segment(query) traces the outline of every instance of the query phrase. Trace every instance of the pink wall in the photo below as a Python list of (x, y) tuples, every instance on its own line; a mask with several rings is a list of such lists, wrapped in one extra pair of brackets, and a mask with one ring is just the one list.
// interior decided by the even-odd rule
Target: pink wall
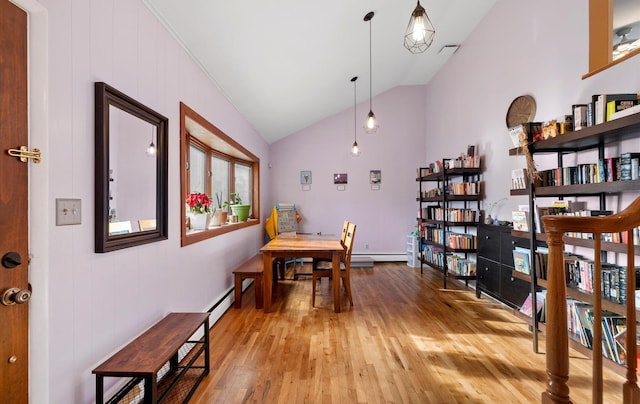
[[(180, 248), (181, 204), (179, 153), (179, 101), (184, 102), (259, 157), (263, 163), (268, 160), (268, 145), (229, 102), (141, 1), (95, 0), (41, 0), (48, 13), (48, 85), (49, 147), (46, 152), (49, 171), (34, 170), (32, 175), (48, 184), (48, 200), (31, 200), (36, 206), (53, 211), (56, 198), (80, 198), (82, 202), (82, 225), (57, 227), (53, 213), (45, 228), (48, 235), (44, 247), (32, 252), (38, 259), (48, 252), (42, 265), (35, 264), (30, 268), (34, 291), (44, 303), (31, 305), (33, 315), (46, 323), (43, 333), (32, 333), (32, 345), (45, 354), (32, 359), (32, 388), (44, 403), (89, 403), (95, 399), (95, 379), (90, 371), (119, 348), (171, 311), (206, 311), (233, 286), (231, 271), (236, 264), (254, 254), (262, 244), (263, 226), (255, 226)], [(103, 81), (169, 118), (169, 240), (105, 254), (94, 254), (94, 81)], [(262, 186), (263, 207), (269, 198), (269, 187)], [(267, 168), (262, 164), (262, 181), (266, 184)]]
[[(406, 86), (393, 89), (373, 99), (373, 108), (380, 123), (380, 127), (376, 134), (365, 134), (362, 126), (369, 109), (368, 101), (357, 106), (357, 139), (362, 151), (360, 157), (352, 157), (349, 152), (354, 139), (354, 120), (353, 107), (271, 145), (269, 177), (272, 190), (270, 203), (271, 207), (277, 202), (295, 202), (304, 219), (299, 227), (302, 232), (318, 232), (339, 234), (344, 219), (357, 223), (355, 254), (406, 254), (406, 235), (414, 229), (417, 206), (415, 201), (417, 189), (416, 176), (416, 167), (426, 162), (424, 155), (425, 143), (424, 134), (424, 86)], [(382, 170), (382, 182), (379, 190), (372, 190), (369, 181), (370, 170)], [(348, 183), (343, 191), (338, 191), (333, 182), (333, 173), (348, 173)], [(303, 169), (312, 171), (312, 184), (309, 191), (302, 190), (300, 183), (300, 173)], [(351, 89), (347, 85), (346, 98)]]

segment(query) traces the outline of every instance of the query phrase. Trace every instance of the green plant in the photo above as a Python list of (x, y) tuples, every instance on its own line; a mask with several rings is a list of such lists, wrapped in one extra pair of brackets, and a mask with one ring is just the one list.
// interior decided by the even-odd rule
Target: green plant
[(228, 201), (225, 200), (223, 203), (222, 198), (222, 192), (216, 192), (215, 197), (216, 195), (216, 203), (218, 208), (221, 209), (224, 207), (225, 209), (228, 205)]
[(233, 191), (230, 195), (232, 200), (232, 205), (242, 205), (242, 200), (239, 194), (234, 192)]

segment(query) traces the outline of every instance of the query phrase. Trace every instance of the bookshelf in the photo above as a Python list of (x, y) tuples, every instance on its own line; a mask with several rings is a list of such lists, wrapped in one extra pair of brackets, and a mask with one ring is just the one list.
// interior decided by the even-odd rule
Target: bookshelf
[[(586, 151), (597, 150), (599, 164), (609, 158), (619, 156), (605, 156), (606, 151), (615, 149), (607, 146), (618, 145), (621, 141), (640, 138), (640, 114), (635, 114), (551, 138), (528, 144), (529, 152), (534, 156), (540, 154), (557, 154), (558, 169), (564, 169), (563, 165), (564, 157)], [(626, 180), (603, 178), (591, 183), (568, 183), (563, 179), (556, 184), (528, 183), (527, 189), (511, 190), (511, 196), (528, 196), (530, 209), (530, 223), (535, 223), (535, 204), (542, 205), (545, 198), (584, 197), (597, 197), (600, 210), (607, 210), (607, 195), (619, 195), (626, 192), (640, 191), (640, 179)], [(533, 297), (538, 287), (547, 289), (547, 280), (538, 278), (534, 269), (534, 254), (531, 253), (531, 277), (514, 271), (513, 276), (530, 283)], [(608, 253), (623, 254), (627, 253), (627, 244), (619, 242), (600, 241), (601, 252), (600, 257), (603, 262), (607, 262)], [(535, 250), (535, 244), (548, 242), (545, 233), (536, 233), (533, 225), (529, 232), (512, 231), (512, 236), (529, 240), (531, 252)], [(595, 240), (564, 235), (563, 240), (565, 246), (576, 247), (583, 249), (595, 249)], [(593, 304), (594, 296), (581, 290), (566, 286), (566, 296), (582, 302)], [(608, 300), (602, 297), (602, 309), (623, 315), (626, 311), (626, 304)], [(539, 324), (535, 315), (530, 320), (534, 330), (544, 330), (544, 324)], [(569, 338), (570, 345), (581, 352), (586, 349), (580, 342)], [(524, 154), (522, 148), (514, 148), (508, 151), (510, 156), (516, 156)], [(537, 343), (537, 333), (533, 332), (534, 352), (538, 352)], [(633, 246), (635, 255), (640, 255), (640, 246)], [(634, 299), (634, 296), (628, 296), (627, 300)], [(614, 367), (621, 367), (613, 363)], [(534, 305), (537, 300), (533, 298)], [(625, 152), (617, 150), (621, 154)]]
[(418, 194), (416, 199), (419, 206), (417, 219), (420, 238), (420, 269), (422, 274), (425, 264), (443, 273), (443, 288), (447, 288), (447, 278), (460, 279), (466, 282), (476, 279), (476, 262), (474, 258), (477, 251), (477, 227), (480, 222), (480, 202), (482, 198), (480, 183), (481, 170), (479, 156), (465, 156), (469, 159), (445, 159), (428, 167), (420, 167), (417, 171)]

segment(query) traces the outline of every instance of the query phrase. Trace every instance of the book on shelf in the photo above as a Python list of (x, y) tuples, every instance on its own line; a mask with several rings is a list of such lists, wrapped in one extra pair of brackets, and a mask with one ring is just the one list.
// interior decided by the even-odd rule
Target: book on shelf
[(515, 247), (512, 251), (514, 262), (514, 269), (519, 272), (530, 275), (530, 250), (523, 248), (519, 247)]
[(640, 112), (640, 104), (612, 113), (609, 120), (613, 120), (635, 114)]
[[(543, 291), (536, 292), (536, 311), (538, 315), (538, 321), (544, 321), (545, 306), (546, 300), (546, 290), (541, 290)], [(520, 307), (519, 311), (528, 317), (532, 317), (533, 309), (532, 295), (530, 293)]]
[(528, 218), (529, 216), (528, 212), (521, 210), (512, 211), (513, 229), (518, 231), (529, 232)]
[(595, 124), (601, 124), (611, 119), (607, 119), (607, 103), (618, 100), (621, 101), (636, 101), (636, 104), (638, 99), (638, 95), (634, 93), (619, 93), (617, 94), (596, 94), (592, 96), (593, 111), (594, 121)]
[(526, 172), (526, 168), (520, 168), (512, 170), (512, 184), (511, 189), (516, 190), (522, 189), (526, 189), (527, 187)]
[(513, 145), (516, 148), (526, 145), (528, 141), (528, 135), (524, 124), (520, 124), (515, 126), (508, 128), (508, 132)]
[(587, 127), (587, 114), (588, 104), (573, 104), (572, 107), (573, 117), (574, 129), (575, 131), (580, 130)]
[(610, 121), (611, 117), (614, 113), (619, 112), (632, 107), (639, 104), (637, 98), (633, 100), (615, 100), (607, 102), (606, 107), (606, 121)]

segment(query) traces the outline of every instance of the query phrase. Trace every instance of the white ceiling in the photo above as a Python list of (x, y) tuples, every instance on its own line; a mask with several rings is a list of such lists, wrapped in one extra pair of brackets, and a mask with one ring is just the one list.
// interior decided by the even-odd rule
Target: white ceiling
[(438, 53), (443, 46), (457, 44), (464, 46), (464, 40), (497, 0), (422, 0), (422, 4), (436, 29), (433, 45), (423, 54), (412, 54), (403, 47), (403, 35), (416, 2), (412, 0), (326, 0), (313, 2), (306, 0), (277, 0), (269, 1), (247, 0), (143, 0), (167, 27), (237, 109), (270, 144), (353, 105), (353, 85), (349, 80), (354, 76), (359, 76), (357, 83), (358, 103), (369, 99), (369, 23), (362, 20), (367, 12), (374, 11), (375, 15), (371, 22), (372, 40), (372, 91), (374, 96), (400, 85), (426, 84), (449, 57)]

